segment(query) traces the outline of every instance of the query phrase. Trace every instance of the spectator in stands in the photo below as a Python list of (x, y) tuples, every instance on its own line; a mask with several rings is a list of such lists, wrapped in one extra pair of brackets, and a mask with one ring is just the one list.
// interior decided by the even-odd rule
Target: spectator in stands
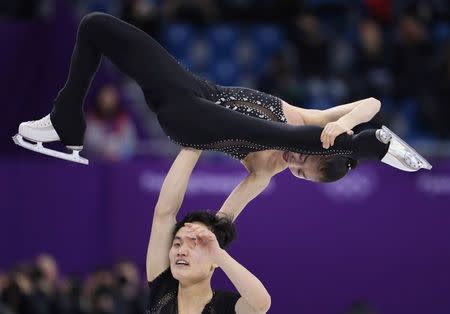
[(329, 43), (322, 32), (319, 19), (313, 15), (299, 15), (294, 21), (289, 30), (289, 36), (293, 43), (297, 51), (300, 67), (301, 75), (306, 78), (324, 78), (327, 74), (328, 65), (327, 61), (328, 59)]
[(388, 48), (384, 40), (382, 32), (378, 24), (371, 19), (364, 19), (359, 25), (359, 42), (355, 56), (355, 75), (353, 81), (353, 86), (352, 90), (355, 98), (361, 97), (363, 95), (369, 95), (383, 99), (392, 96), (392, 75), (390, 69), (392, 65), (390, 61), (391, 57), (388, 51)]
[(117, 308), (117, 304), (114, 296), (114, 292), (111, 287), (99, 286), (94, 292), (92, 300), (92, 314), (112, 314), (119, 313)]
[(122, 109), (117, 88), (111, 85), (105, 85), (99, 90), (93, 112), (88, 115), (85, 142), (86, 149), (91, 156), (110, 161), (126, 160), (132, 157), (134, 153), (136, 142), (136, 132), (133, 123), (126, 113)]
[(410, 15), (402, 16), (398, 25), (399, 38), (395, 48), (394, 71), (397, 94), (398, 98), (404, 98), (412, 96), (417, 99), (423, 96), (422, 92), (430, 88), (430, 81), (431, 67), (431, 63), (433, 52), (428, 32), (424, 24), (417, 18)]
[(37, 297), (41, 300), (46, 309), (45, 312), (52, 314), (68, 313), (68, 303), (65, 295), (62, 294), (59, 289), (59, 272), (57, 264), (54, 258), (45, 254), (37, 256), (33, 279), (34, 287)]
[(29, 264), (24, 264), (16, 266), (11, 272), (9, 284), (5, 289), (3, 293), (3, 299), (6, 304), (14, 313), (27, 314), (50, 314), (47, 310), (45, 302), (41, 299), (37, 293), (32, 279), (33, 277), (33, 266)]
[(435, 79), (432, 74), (432, 69), (434, 53), (431, 39), (425, 24), (418, 18), (412, 15), (405, 15), (400, 18), (398, 25), (398, 29), (399, 37), (395, 49), (394, 66), (393, 68), (396, 100), (399, 105), (405, 105), (402, 110), (410, 110), (410, 115), (408, 118), (408, 130), (415, 130), (421, 127), (431, 128), (430, 121), (426, 118), (429, 114), (428, 107), (431, 106), (432, 93), (435, 82)]
[(84, 310), (91, 313), (102, 313), (103, 310), (105, 314), (106, 313), (111, 313), (111, 311), (115, 310), (117, 306), (115, 300), (111, 298), (112, 293), (114, 290), (114, 280), (113, 276), (111, 272), (105, 268), (99, 268), (92, 273), (88, 275), (86, 279), (83, 287), (82, 298), (86, 305)]
[(295, 19), (294, 23), (290, 28), (289, 34), (292, 41), (297, 52), (299, 64), (298, 74), (305, 89), (306, 103), (302, 105), (319, 109), (323, 109), (330, 106), (331, 103), (343, 102), (343, 96), (346, 92), (346, 89), (342, 82), (330, 71), (331, 65), (330, 60), (335, 57), (335, 52), (332, 48), (332, 44), (322, 31), (321, 21), (316, 16), (309, 14), (300, 15)]
[(8, 287), (9, 283), (9, 279), (7, 275), (1, 272), (0, 273), (0, 313), (9, 314), (13, 314), (11, 310), (4, 304), (3, 299), (5, 289)]
[(277, 96), (290, 103), (299, 105), (306, 103), (305, 95), (305, 91), (301, 83), (297, 77), (296, 70), (294, 63), (290, 58), (286, 51), (281, 51), (273, 57), (270, 60), (264, 72), (258, 81), (258, 89), (264, 92)]
[(74, 314), (83, 314), (87, 312), (85, 311), (87, 302), (82, 294), (83, 284), (79, 278), (72, 277), (68, 278), (63, 278), (60, 288), (60, 293), (65, 296), (66, 307), (70, 311), (67, 313)]
[(117, 263), (114, 270), (115, 284), (118, 292), (116, 294), (118, 308), (122, 314), (144, 313), (146, 306), (145, 302), (146, 296), (143, 295), (140, 283), (139, 274), (137, 267), (132, 261), (122, 261)]

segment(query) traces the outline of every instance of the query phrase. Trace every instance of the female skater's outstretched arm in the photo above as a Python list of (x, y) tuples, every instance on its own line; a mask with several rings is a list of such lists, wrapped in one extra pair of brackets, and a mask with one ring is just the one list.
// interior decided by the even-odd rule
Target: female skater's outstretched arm
[(380, 110), (381, 106), (381, 102), (374, 97), (369, 98), (333, 107), (325, 110), (303, 109), (299, 108), (306, 125), (314, 125), (324, 127), (324, 129), (321, 135), (321, 139), (324, 148), (328, 148), (334, 145), (335, 138), (342, 133), (353, 134), (352, 129), (356, 126), (362, 123), (369, 122)]
[(345, 104), (339, 105), (323, 110), (298, 108), (301, 110), (306, 125), (316, 125), (324, 128), (328, 123), (340, 120), (346, 124), (351, 129), (360, 124), (371, 120), (381, 109), (381, 102), (373, 97), (368, 98)]

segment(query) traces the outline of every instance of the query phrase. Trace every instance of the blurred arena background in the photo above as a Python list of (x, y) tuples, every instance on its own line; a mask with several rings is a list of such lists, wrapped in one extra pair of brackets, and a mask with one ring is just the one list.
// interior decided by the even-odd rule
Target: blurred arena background
[[(249, 205), (237, 222), (238, 239), (231, 249), (232, 254), (264, 282), (272, 296), (271, 313), (352, 314), (450, 314), (450, 2), (443, 0), (348, 0), (2, 0), (0, 4), (0, 87), (3, 113), (0, 142), (0, 313), (71, 313), (84, 314), (99, 313), (132, 314), (145, 312), (145, 256), (153, 210), (163, 178), (179, 149), (166, 138), (153, 115), (147, 108), (140, 88), (105, 59), (101, 65), (85, 103), (88, 121), (84, 155), (92, 162), (88, 167), (40, 155), (15, 146), (11, 140), (20, 122), (40, 118), (49, 112), (52, 100), (65, 82), (78, 23), (84, 14), (94, 11), (107, 12), (135, 25), (154, 37), (191, 71), (219, 84), (245, 86), (274, 94), (297, 106), (321, 109), (367, 97), (375, 97), (382, 101), (382, 112), (361, 128), (388, 125), (431, 161), (434, 167), (431, 172), (405, 173), (377, 163), (363, 164), (343, 180), (332, 184), (316, 184), (300, 181), (285, 173), (274, 178), (266, 192)], [(238, 162), (216, 153), (205, 152), (193, 176), (181, 213), (196, 209), (217, 209), (245, 173)], [(224, 276), (218, 272), (215, 279), (217, 286), (231, 288)]]

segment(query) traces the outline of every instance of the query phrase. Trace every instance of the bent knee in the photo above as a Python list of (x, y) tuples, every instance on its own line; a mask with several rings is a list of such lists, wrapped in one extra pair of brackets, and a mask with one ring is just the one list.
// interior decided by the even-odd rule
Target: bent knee
[(92, 12), (85, 15), (80, 22), (79, 28), (82, 29), (87, 29), (92, 27), (96, 25), (100, 25), (104, 23), (109, 20), (114, 19), (114, 17), (110, 15), (100, 12)]

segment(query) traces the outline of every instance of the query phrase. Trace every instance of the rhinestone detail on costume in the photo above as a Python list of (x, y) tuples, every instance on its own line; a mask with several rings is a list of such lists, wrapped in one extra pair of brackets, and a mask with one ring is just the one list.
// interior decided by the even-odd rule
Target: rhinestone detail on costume
[(158, 301), (150, 310), (146, 311), (146, 314), (163, 314), (164, 308), (171, 302), (173, 302), (174, 298), (175, 300), (177, 295), (175, 292), (171, 292), (166, 294), (160, 299)]
[[(175, 292), (171, 292), (166, 294), (160, 299), (158, 301), (151, 309), (146, 311), (146, 314), (163, 314), (168, 310), (164, 308), (170, 303), (175, 301), (175, 311), (177, 311), (173, 314), (178, 314), (178, 308), (177, 293)], [(211, 300), (205, 306), (203, 311), (201, 312), (205, 312), (209, 314), (216, 314), (216, 312), (212, 305), (213, 300), (216, 295), (216, 291), (213, 290), (213, 296)]]

